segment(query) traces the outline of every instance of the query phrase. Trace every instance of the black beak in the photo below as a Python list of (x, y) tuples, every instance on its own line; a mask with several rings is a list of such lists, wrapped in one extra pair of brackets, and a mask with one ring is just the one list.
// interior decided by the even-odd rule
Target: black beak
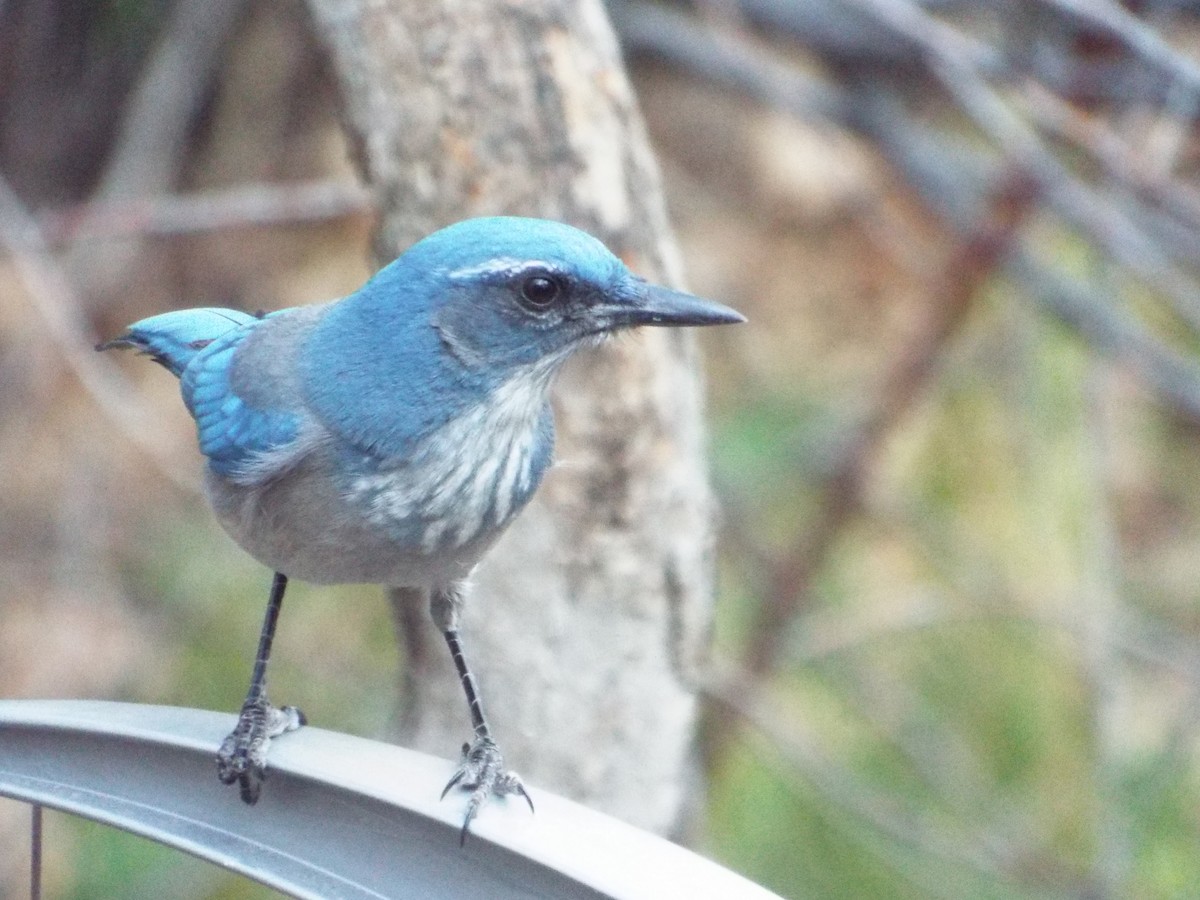
[(639, 283), (635, 292), (618, 303), (607, 304), (593, 311), (600, 314), (612, 329), (642, 326), (702, 326), (743, 323), (747, 320), (742, 314), (724, 305), (697, 297), (687, 293), (647, 283)]

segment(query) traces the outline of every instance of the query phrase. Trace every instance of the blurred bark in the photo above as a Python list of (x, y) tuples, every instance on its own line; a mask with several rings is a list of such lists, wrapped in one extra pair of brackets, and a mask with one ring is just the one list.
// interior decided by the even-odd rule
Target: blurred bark
[[(710, 617), (710, 495), (701, 458), (700, 394), (690, 340), (683, 334), (655, 331), (617, 342), (570, 365), (556, 392), (559, 462), (533, 504), (483, 564), (466, 616), (465, 639), (501, 746), (510, 764), (536, 786), (551, 788), (660, 833), (675, 827), (690, 779), (695, 702), (687, 674)], [(436, 227), (471, 215), (505, 213), (558, 218), (594, 232), (638, 271), (651, 278), (679, 282), (675, 250), (667, 231), (657, 172), (600, 0), (531, 0), (522, 3), (310, 0), (317, 30), (327, 44), (341, 87), (345, 124), (382, 216), (375, 247), (381, 263)], [(424, 610), (397, 610), (409, 654), (410, 677), (402, 740), (446, 757), (469, 735), (465, 708), (449, 659)]]

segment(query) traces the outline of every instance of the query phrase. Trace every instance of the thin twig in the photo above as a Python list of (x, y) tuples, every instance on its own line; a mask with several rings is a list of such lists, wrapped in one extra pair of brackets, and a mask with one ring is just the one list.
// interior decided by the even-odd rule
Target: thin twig
[(1038, 0), (1044, 5), (1076, 18), (1120, 41), (1137, 57), (1155, 66), (1171, 78), (1195, 92), (1200, 92), (1200, 66), (1175, 50), (1155, 31), (1122, 6), (1109, 0)]
[(371, 192), (359, 184), (331, 178), (283, 184), (251, 183), (229, 188), (186, 194), (151, 196), (107, 203), (91, 202), (74, 208), (47, 212), (39, 216), (43, 236), (52, 245), (91, 240), (136, 236), (167, 236), (257, 226), (321, 221), (374, 212)]
[(1087, 115), (1038, 83), (1026, 84), (1021, 94), (1025, 108), (1037, 126), (1083, 151), (1100, 167), (1101, 174), (1115, 186), (1134, 190), (1145, 199), (1200, 228), (1200, 191), (1190, 182), (1165, 178), (1162, 165), (1147, 166), (1145, 159), (1114, 130), (1096, 117)]
[(1174, 301), (1176, 309), (1195, 327), (1200, 329), (1200, 287), (1173, 263), (1160, 243), (1149, 236), (1109, 198), (1081, 182), (1072, 171), (1047, 148), (1030, 125), (1021, 119), (970, 63), (969, 42), (960, 32), (926, 13), (912, 0), (845, 0), (856, 8), (872, 11), (906, 37), (920, 42), (929, 54), (931, 71), (965, 114), (998, 145), (1007, 160), (1026, 169), (1040, 186), (1045, 202), (1117, 262), (1135, 272)]

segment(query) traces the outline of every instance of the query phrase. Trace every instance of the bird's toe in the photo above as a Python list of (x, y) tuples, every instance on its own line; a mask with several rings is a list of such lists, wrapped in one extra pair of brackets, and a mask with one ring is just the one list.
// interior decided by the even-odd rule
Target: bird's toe
[(470, 792), (460, 834), (460, 845), (464, 844), (472, 821), (491, 796), (502, 797), (515, 794), (523, 797), (533, 812), (534, 804), (519, 775), (505, 769), (502, 754), (493, 740), (485, 737), (464, 745), (460, 764), (442, 792), (443, 799), (454, 786)]
[(241, 800), (251, 805), (257, 802), (266, 773), (266, 759), (271, 739), (305, 725), (307, 717), (295, 706), (274, 707), (264, 699), (248, 701), (244, 704), (235, 728), (222, 742), (217, 755), (218, 778), (224, 784), (238, 783)]

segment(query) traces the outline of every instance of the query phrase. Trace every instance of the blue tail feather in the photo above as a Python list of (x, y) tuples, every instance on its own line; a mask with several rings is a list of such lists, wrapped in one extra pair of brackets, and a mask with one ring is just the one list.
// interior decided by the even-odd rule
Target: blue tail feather
[(125, 335), (97, 345), (96, 349), (101, 351), (116, 348), (132, 348), (150, 356), (178, 377), (196, 355), (214, 340), (234, 329), (241, 328), (259, 321), (255, 316), (236, 310), (213, 308), (196, 308), (166, 313), (143, 319), (131, 325)]

